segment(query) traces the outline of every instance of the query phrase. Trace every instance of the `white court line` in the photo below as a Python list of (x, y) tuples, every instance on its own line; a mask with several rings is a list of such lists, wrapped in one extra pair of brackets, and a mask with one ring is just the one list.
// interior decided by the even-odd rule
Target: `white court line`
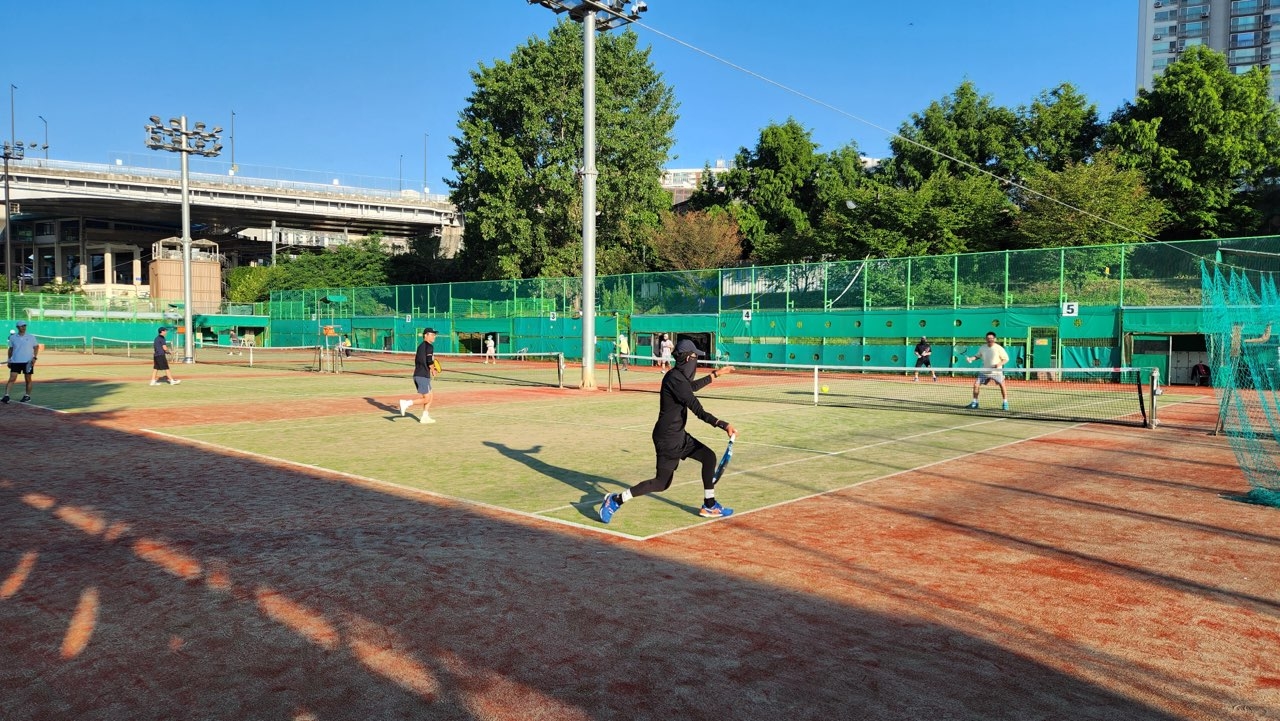
[[(1011, 441), (984, 449), (966, 453), (877, 477), (859, 481), (840, 487), (814, 493), (805, 496), (789, 499), (757, 508), (736, 512), (728, 518), (739, 517), (822, 496), (838, 493), (851, 488), (873, 482), (889, 479), (899, 475), (920, 471), (934, 466), (993, 451), (1009, 446), (1034, 440), (1083, 426), (1088, 423), (1079, 423), (1063, 428), (1059, 428), (1037, 435)], [(675, 533), (687, 531), (703, 526), (707, 522), (702, 522), (683, 527), (671, 529), (640, 538), (639, 541), (646, 541)], [(997, 419), (993, 422), (1009, 421), (1018, 419)], [(711, 519), (712, 522), (726, 519)]]
[(551, 523), (582, 530), (634, 540), (643, 540), (638, 536), (535, 514), (462, 497), (453, 496), (373, 478), (230, 447), (214, 443), (192, 439), (146, 428), (138, 428), (139, 431), (170, 440), (203, 446), (229, 455), (249, 457), (322, 474), (332, 475), (354, 480), (366, 484), (392, 489), (398, 492), (412, 494), (434, 499), (442, 499), (506, 514), (512, 514), (533, 520)]
[[(983, 425), (1018, 420), (1010, 418), (995, 418), (958, 426), (954, 426), (858, 446), (838, 451), (809, 451), (816, 455), (808, 457), (793, 459), (759, 467), (731, 472), (725, 477), (756, 472), (793, 464), (810, 461), (815, 459), (838, 456), (853, 452), (907, 441), (941, 433), (956, 431)], [(578, 502), (564, 506), (538, 511), (538, 513), (546, 513), (588, 505), (595, 505), (595, 503)], [(673, 483), (671, 488), (703, 482), (699, 479)]]

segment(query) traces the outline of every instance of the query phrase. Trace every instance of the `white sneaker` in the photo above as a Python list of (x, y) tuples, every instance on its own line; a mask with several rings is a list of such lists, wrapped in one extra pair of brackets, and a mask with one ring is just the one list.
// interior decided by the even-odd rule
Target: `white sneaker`
[(408, 410), (412, 405), (412, 400), (399, 400), (400, 416), (405, 416)]
[(169, 382), (170, 385), (176, 385), (181, 383), (183, 381), (175, 379), (171, 379)]
[(159, 381), (155, 380), (151, 380), (153, 381), (150, 381), (149, 385), (154, 386), (160, 385)]
[(436, 423), (436, 420), (425, 414), (420, 418), (420, 423), (425, 424), (429, 424)]

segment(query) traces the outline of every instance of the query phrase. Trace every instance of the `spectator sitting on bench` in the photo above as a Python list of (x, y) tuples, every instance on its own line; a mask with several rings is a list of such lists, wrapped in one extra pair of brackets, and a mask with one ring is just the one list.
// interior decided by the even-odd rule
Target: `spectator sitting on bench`
[(1201, 362), (1194, 365), (1191, 370), (1191, 378), (1194, 386), (1211, 385), (1211, 371), (1205, 363)]

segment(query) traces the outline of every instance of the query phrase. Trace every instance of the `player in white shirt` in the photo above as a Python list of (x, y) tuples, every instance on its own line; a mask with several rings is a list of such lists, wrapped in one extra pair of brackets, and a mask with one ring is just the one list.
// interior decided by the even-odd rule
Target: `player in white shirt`
[(999, 387), (1002, 398), (1002, 410), (1009, 411), (1008, 396), (1002, 369), (1009, 360), (1008, 354), (1002, 346), (996, 342), (996, 333), (988, 332), (985, 339), (987, 344), (975, 355), (967, 358), (970, 363), (980, 358), (982, 362), (982, 370), (978, 373), (973, 386), (973, 399), (967, 408), (975, 409), (979, 407), (979, 390), (984, 385), (993, 382)]
[(20, 400), (24, 403), (31, 401), (32, 381), (32, 376), (40, 348), (37, 339), (32, 335), (27, 333), (27, 321), (20, 320), (16, 323), (17, 331), (9, 336), (7, 362), (10, 373), (4, 392), (0, 402), (6, 404), (10, 402), (10, 392), (20, 373), (24, 376), (25, 386), (25, 392)]

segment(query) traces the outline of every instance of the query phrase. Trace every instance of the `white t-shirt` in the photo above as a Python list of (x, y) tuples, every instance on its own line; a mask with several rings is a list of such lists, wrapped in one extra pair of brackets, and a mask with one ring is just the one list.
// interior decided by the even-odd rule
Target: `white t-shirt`
[(33, 334), (20, 334), (16, 333), (9, 336), (9, 355), (8, 362), (13, 363), (26, 363), (34, 359), (36, 352), (38, 341)]
[(981, 347), (977, 354), (981, 359), (984, 368), (1000, 368), (1009, 362), (1009, 357), (1005, 349), (997, 343), (990, 346), (985, 345)]
[(493, 338), (486, 338), (485, 343), (486, 352), (493, 353), (495, 345)]

